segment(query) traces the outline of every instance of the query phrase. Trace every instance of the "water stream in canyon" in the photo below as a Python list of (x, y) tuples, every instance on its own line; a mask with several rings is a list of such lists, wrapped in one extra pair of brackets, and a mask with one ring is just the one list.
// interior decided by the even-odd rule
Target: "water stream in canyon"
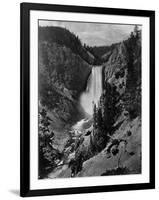
[[(102, 93), (102, 66), (93, 66), (92, 69), (92, 71), (88, 79), (87, 84), (86, 90), (81, 94), (80, 100), (80, 104), (86, 114), (85, 118), (84, 118), (79, 121), (73, 126), (72, 125), (72, 129), (75, 135), (75, 137), (80, 137), (81, 133), (83, 136), (89, 129), (91, 130), (93, 126), (92, 127), (93, 121), (92, 117), (93, 115), (93, 110), (94, 104), (98, 105), (99, 100)], [(67, 159), (62, 161), (65, 164), (60, 165), (49, 174), (48, 173), (48, 178), (52, 178), (69, 177), (71, 176), (71, 170), (66, 163), (70, 160), (70, 156), (73, 154), (69, 154), (67, 157)]]

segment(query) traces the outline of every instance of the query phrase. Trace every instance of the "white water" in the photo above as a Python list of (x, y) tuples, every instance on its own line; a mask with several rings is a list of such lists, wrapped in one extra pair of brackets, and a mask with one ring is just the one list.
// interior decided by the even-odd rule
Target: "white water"
[(92, 72), (88, 80), (87, 85), (86, 91), (81, 95), (80, 99), (80, 103), (84, 110), (88, 115), (92, 116), (93, 112), (93, 104), (99, 105), (98, 104), (99, 100), (102, 93), (102, 67), (100, 66), (95, 66), (97, 67), (92, 67)]

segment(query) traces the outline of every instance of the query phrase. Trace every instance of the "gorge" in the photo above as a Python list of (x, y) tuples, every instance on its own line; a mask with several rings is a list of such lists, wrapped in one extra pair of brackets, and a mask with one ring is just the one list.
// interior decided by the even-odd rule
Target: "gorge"
[[(125, 40), (115, 44), (110, 47), (95, 47), (95, 54), (93, 48), (88, 48), (81, 43), (79, 38), (68, 30), (60, 27), (39, 27), (39, 99), (41, 103), (39, 109), (39, 178), (59, 178), (108, 175), (131, 174), (141, 173), (141, 32), (137, 30), (130, 34), (129, 38)], [(100, 49), (100, 55), (97, 54)], [(101, 48), (103, 53), (101, 54)]]

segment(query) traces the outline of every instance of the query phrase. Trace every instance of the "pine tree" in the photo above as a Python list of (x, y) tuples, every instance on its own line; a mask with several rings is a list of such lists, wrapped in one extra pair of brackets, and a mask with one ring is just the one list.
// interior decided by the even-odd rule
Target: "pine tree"
[(55, 167), (55, 159), (59, 156), (57, 150), (53, 148), (52, 144), (54, 139), (54, 135), (53, 131), (50, 130), (50, 120), (51, 120), (47, 115), (47, 113), (45, 109), (43, 108), (39, 113), (39, 133), (39, 178), (43, 178), (48, 173), (48, 169), (53, 169), (51, 168)]
[(93, 103), (93, 126), (95, 130), (97, 127), (97, 115), (96, 110), (97, 112), (96, 105), (97, 104)]
[(138, 25), (135, 25), (134, 30), (134, 34), (136, 38), (139, 38), (140, 31)]

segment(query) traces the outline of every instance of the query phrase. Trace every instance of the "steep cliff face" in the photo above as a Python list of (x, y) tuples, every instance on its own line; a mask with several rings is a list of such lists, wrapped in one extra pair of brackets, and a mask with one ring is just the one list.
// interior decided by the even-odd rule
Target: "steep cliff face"
[[(82, 55), (81, 51), (86, 53), (83, 55), (87, 55), (87, 58), (93, 59), (82, 46), (78, 39), (72, 34), (64, 29), (60, 28), (53, 29), (52, 27), (44, 28), (46, 29), (40, 28), (39, 35), (39, 97), (41, 105), (47, 107), (47, 109), (53, 113), (54, 117), (57, 116), (58, 120), (62, 122), (63, 124), (68, 123), (72, 123), (72, 120), (77, 121), (82, 113), (79, 113), (78, 106), (78, 98), (82, 91), (84, 91), (86, 86), (88, 77), (91, 71), (91, 65), (86, 62)], [(77, 42), (77, 46), (76, 53), (74, 46)], [(61, 39), (59, 33), (63, 34), (63, 38), (62, 36)], [(71, 39), (73, 39), (72, 43), (68, 44)]]
[(129, 39), (117, 45), (109, 59), (104, 65), (103, 75), (104, 81), (103, 80), (104, 88), (104, 92), (106, 95), (109, 90), (107, 89), (108, 85), (115, 90), (118, 94), (118, 103), (116, 104), (116, 108), (120, 107), (121, 111), (129, 112), (131, 118), (137, 117), (137, 116), (141, 115), (141, 41), (140, 32), (136, 35), (135, 33), (131, 35)]

